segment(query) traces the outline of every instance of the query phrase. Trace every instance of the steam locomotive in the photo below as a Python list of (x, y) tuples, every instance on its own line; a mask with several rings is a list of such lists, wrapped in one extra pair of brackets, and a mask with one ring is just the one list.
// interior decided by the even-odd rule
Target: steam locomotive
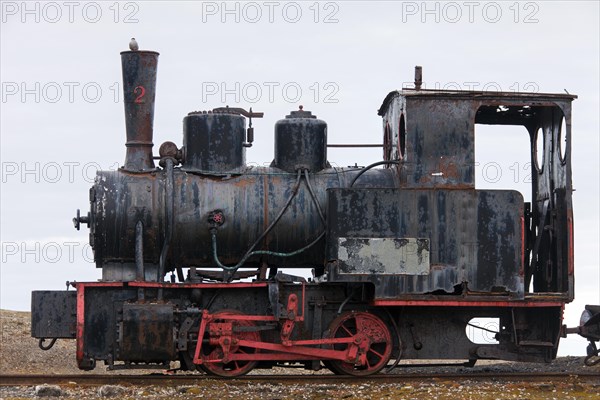
[[(363, 376), (396, 366), (401, 359), (460, 359), (471, 365), (480, 358), (547, 362), (555, 358), (560, 337), (566, 333), (562, 320), (564, 304), (574, 299), (573, 226), (571, 170), (571, 103), (575, 95), (559, 94), (421, 90), (421, 68), (416, 71), (415, 88), (389, 92), (379, 110), (383, 125), (383, 157), (367, 167), (336, 168), (328, 163), (327, 123), (300, 107), (275, 124), (274, 158), (269, 168), (245, 165), (245, 152), (253, 143), (252, 119), (263, 117), (262, 113), (227, 107), (189, 113), (183, 120), (183, 146), (168, 141), (160, 146), (158, 158), (153, 153), (153, 119), (158, 53), (133, 49), (121, 53), (127, 138), (125, 164), (117, 171), (99, 171), (90, 193), (90, 211), (74, 217), (75, 228), (87, 225), (96, 266), (102, 270), (101, 281), (71, 283), (76, 290), (32, 292), (32, 336), (40, 339), (40, 348), (49, 349), (57, 338), (77, 339), (76, 357), (79, 368), (89, 370), (102, 360), (112, 369), (149, 368), (167, 369), (177, 360), (181, 368), (230, 377), (277, 365), (302, 366), (313, 371), (325, 367), (336, 373)], [(475, 190), (474, 124), (521, 125), (529, 135), (533, 165), (532, 198), (525, 200), (517, 190)], [(473, 318), (496, 318), (500, 323), (491, 343), (475, 344), (465, 332)], [(310, 269), (312, 278), (286, 273), (282, 269)], [(566, 148), (562, 153), (558, 143), (566, 140)]]

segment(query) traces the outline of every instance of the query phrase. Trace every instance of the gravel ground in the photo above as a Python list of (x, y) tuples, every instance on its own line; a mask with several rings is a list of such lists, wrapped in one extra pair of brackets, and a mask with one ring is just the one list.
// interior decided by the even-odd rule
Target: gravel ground
[[(216, 380), (207, 380), (193, 386), (170, 387), (158, 386), (116, 386), (86, 387), (73, 384), (59, 387), (47, 386), (0, 387), (0, 400), (47, 397), (99, 399), (115, 397), (123, 400), (143, 398), (152, 399), (193, 399), (197, 398), (218, 399), (343, 399), (518, 399), (600, 399), (600, 383), (581, 383), (573, 376), (560, 383), (528, 383), (524, 382), (504, 383), (463, 380), (459, 382), (448, 381), (441, 376), (426, 382), (383, 384), (361, 380), (354, 384), (311, 383), (307, 384), (249, 384), (245, 382)], [(41, 351), (36, 340), (30, 337), (30, 313), (0, 310), (0, 328), (2, 332), (0, 347), (0, 374), (83, 374), (90, 373), (78, 370), (75, 361), (75, 341), (60, 339), (50, 351)], [(461, 373), (468, 377), (469, 372), (501, 372), (542, 371), (565, 372), (574, 375), (579, 373), (600, 372), (600, 365), (593, 367), (584, 367), (582, 357), (563, 357), (550, 364), (494, 362), (479, 362), (474, 368), (456, 367), (414, 368), (397, 368), (396, 373), (406, 374), (425, 372), (448, 372)], [(256, 371), (263, 374), (285, 374), (285, 369), (278, 368), (273, 370)], [(105, 372), (101, 365), (92, 372), (96, 374)], [(304, 370), (292, 369), (291, 373), (297, 374)]]

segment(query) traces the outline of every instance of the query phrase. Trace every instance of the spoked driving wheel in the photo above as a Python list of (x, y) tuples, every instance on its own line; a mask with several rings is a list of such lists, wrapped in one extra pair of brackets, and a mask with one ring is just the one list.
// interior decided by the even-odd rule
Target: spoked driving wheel
[[(257, 361), (236, 360), (225, 362), (216, 361), (223, 359), (224, 353), (221, 345), (214, 344), (210, 344), (210, 334), (208, 328), (204, 336), (204, 343), (201, 350), (202, 363), (200, 367), (209, 374), (225, 377), (234, 377), (244, 375), (253, 369), (257, 365)], [(260, 341), (260, 335), (258, 331), (251, 330), (255, 325), (252, 321), (240, 320), (224, 319), (224, 315), (244, 315), (237, 311), (222, 311), (215, 314), (211, 324), (232, 323), (232, 332), (230, 337), (222, 339), (225, 341), (228, 340), (229, 352), (230, 355), (243, 354), (252, 354), (257, 352), (257, 349), (237, 345), (239, 340)]]
[(391, 356), (393, 344), (391, 334), (387, 326), (379, 317), (367, 312), (348, 312), (335, 319), (331, 324), (329, 330), (331, 338), (355, 338), (352, 344), (345, 343), (332, 345), (334, 350), (347, 351), (349, 347), (355, 345), (359, 346), (355, 362), (347, 362), (336, 360), (328, 360), (325, 365), (335, 373), (359, 376), (364, 376), (376, 373), (386, 366)]

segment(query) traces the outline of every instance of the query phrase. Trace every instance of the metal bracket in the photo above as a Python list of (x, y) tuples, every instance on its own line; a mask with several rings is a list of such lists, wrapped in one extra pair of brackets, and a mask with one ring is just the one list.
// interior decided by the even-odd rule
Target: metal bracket
[(176, 343), (177, 349), (180, 351), (187, 351), (188, 347), (188, 334), (194, 323), (194, 319), (188, 316), (182, 323), (178, 333), (178, 337)]
[(287, 319), (284, 323), (281, 332), (281, 340), (283, 345), (287, 346), (291, 345), (290, 341), (290, 337), (295, 325), (296, 318), (298, 314), (298, 299), (296, 294), (290, 294), (288, 298), (287, 313)]
[(254, 129), (252, 126), (252, 118), (263, 118), (264, 114), (263, 112), (253, 112), (252, 107), (247, 111), (241, 108), (233, 107), (225, 106), (227, 107), (222, 107), (213, 109), (213, 113), (220, 113), (218, 112), (233, 114), (239, 114), (249, 119), (249, 125), (247, 131), (246, 143), (244, 143), (244, 147), (251, 147), (254, 140)]

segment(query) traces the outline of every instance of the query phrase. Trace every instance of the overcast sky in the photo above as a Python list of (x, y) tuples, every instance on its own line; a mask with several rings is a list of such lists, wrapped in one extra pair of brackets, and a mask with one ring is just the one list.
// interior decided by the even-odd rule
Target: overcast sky
[[(599, 2), (491, 2), (485, 1), (463, 2), (229, 2), (39, 2), (3, 1), (1, 32), (1, 230), (2, 252), (0, 306), (5, 309), (29, 310), (32, 289), (62, 289), (66, 280), (98, 280), (87, 241), (88, 229), (74, 230), (71, 221), (77, 208), (89, 211), (88, 192), (97, 169), (115, 169), (123, 163), (125, 138), (119, 51), (126, 50), (131, 37), (136, 37), (141, 49), (160, 51), (155, 116), (155, 153), (166, 139), (181, 145), (182, 119), (189, 111), (209, 109), (227, 104), (265, 112), (265, 119), (255, 121), (255, 144), (247, 153), (247, 162), (269, 163), (273, 156), (273, 124), (300, 104), (328, 123), (329, 143), (381, 142), (381, 120), (375, 113), (388, 93), (412, 82), (414, 65), (422, 65), (425, 88), (436, 88), (571, 93), (580, 96), (573, 104), (573, 166), (576, 262), (576, 301), (566, 307), (566, 324), (575, 326), (585, 303), (600, 304), (599, 243)], [(477, 176), (477, 188), (516, 189), (528, 193), (528, 139), (524, 128), (477, 127), (477, 162), (501, 165), (501, 178), (489, 177), (480, 167)], [(381, 159), (380, 150), (329, 150), (329, 161), (339, 166), (364, 165)], [(570, 338), (563, 341), (559, 354), (585, 354), (585, 340)]]

